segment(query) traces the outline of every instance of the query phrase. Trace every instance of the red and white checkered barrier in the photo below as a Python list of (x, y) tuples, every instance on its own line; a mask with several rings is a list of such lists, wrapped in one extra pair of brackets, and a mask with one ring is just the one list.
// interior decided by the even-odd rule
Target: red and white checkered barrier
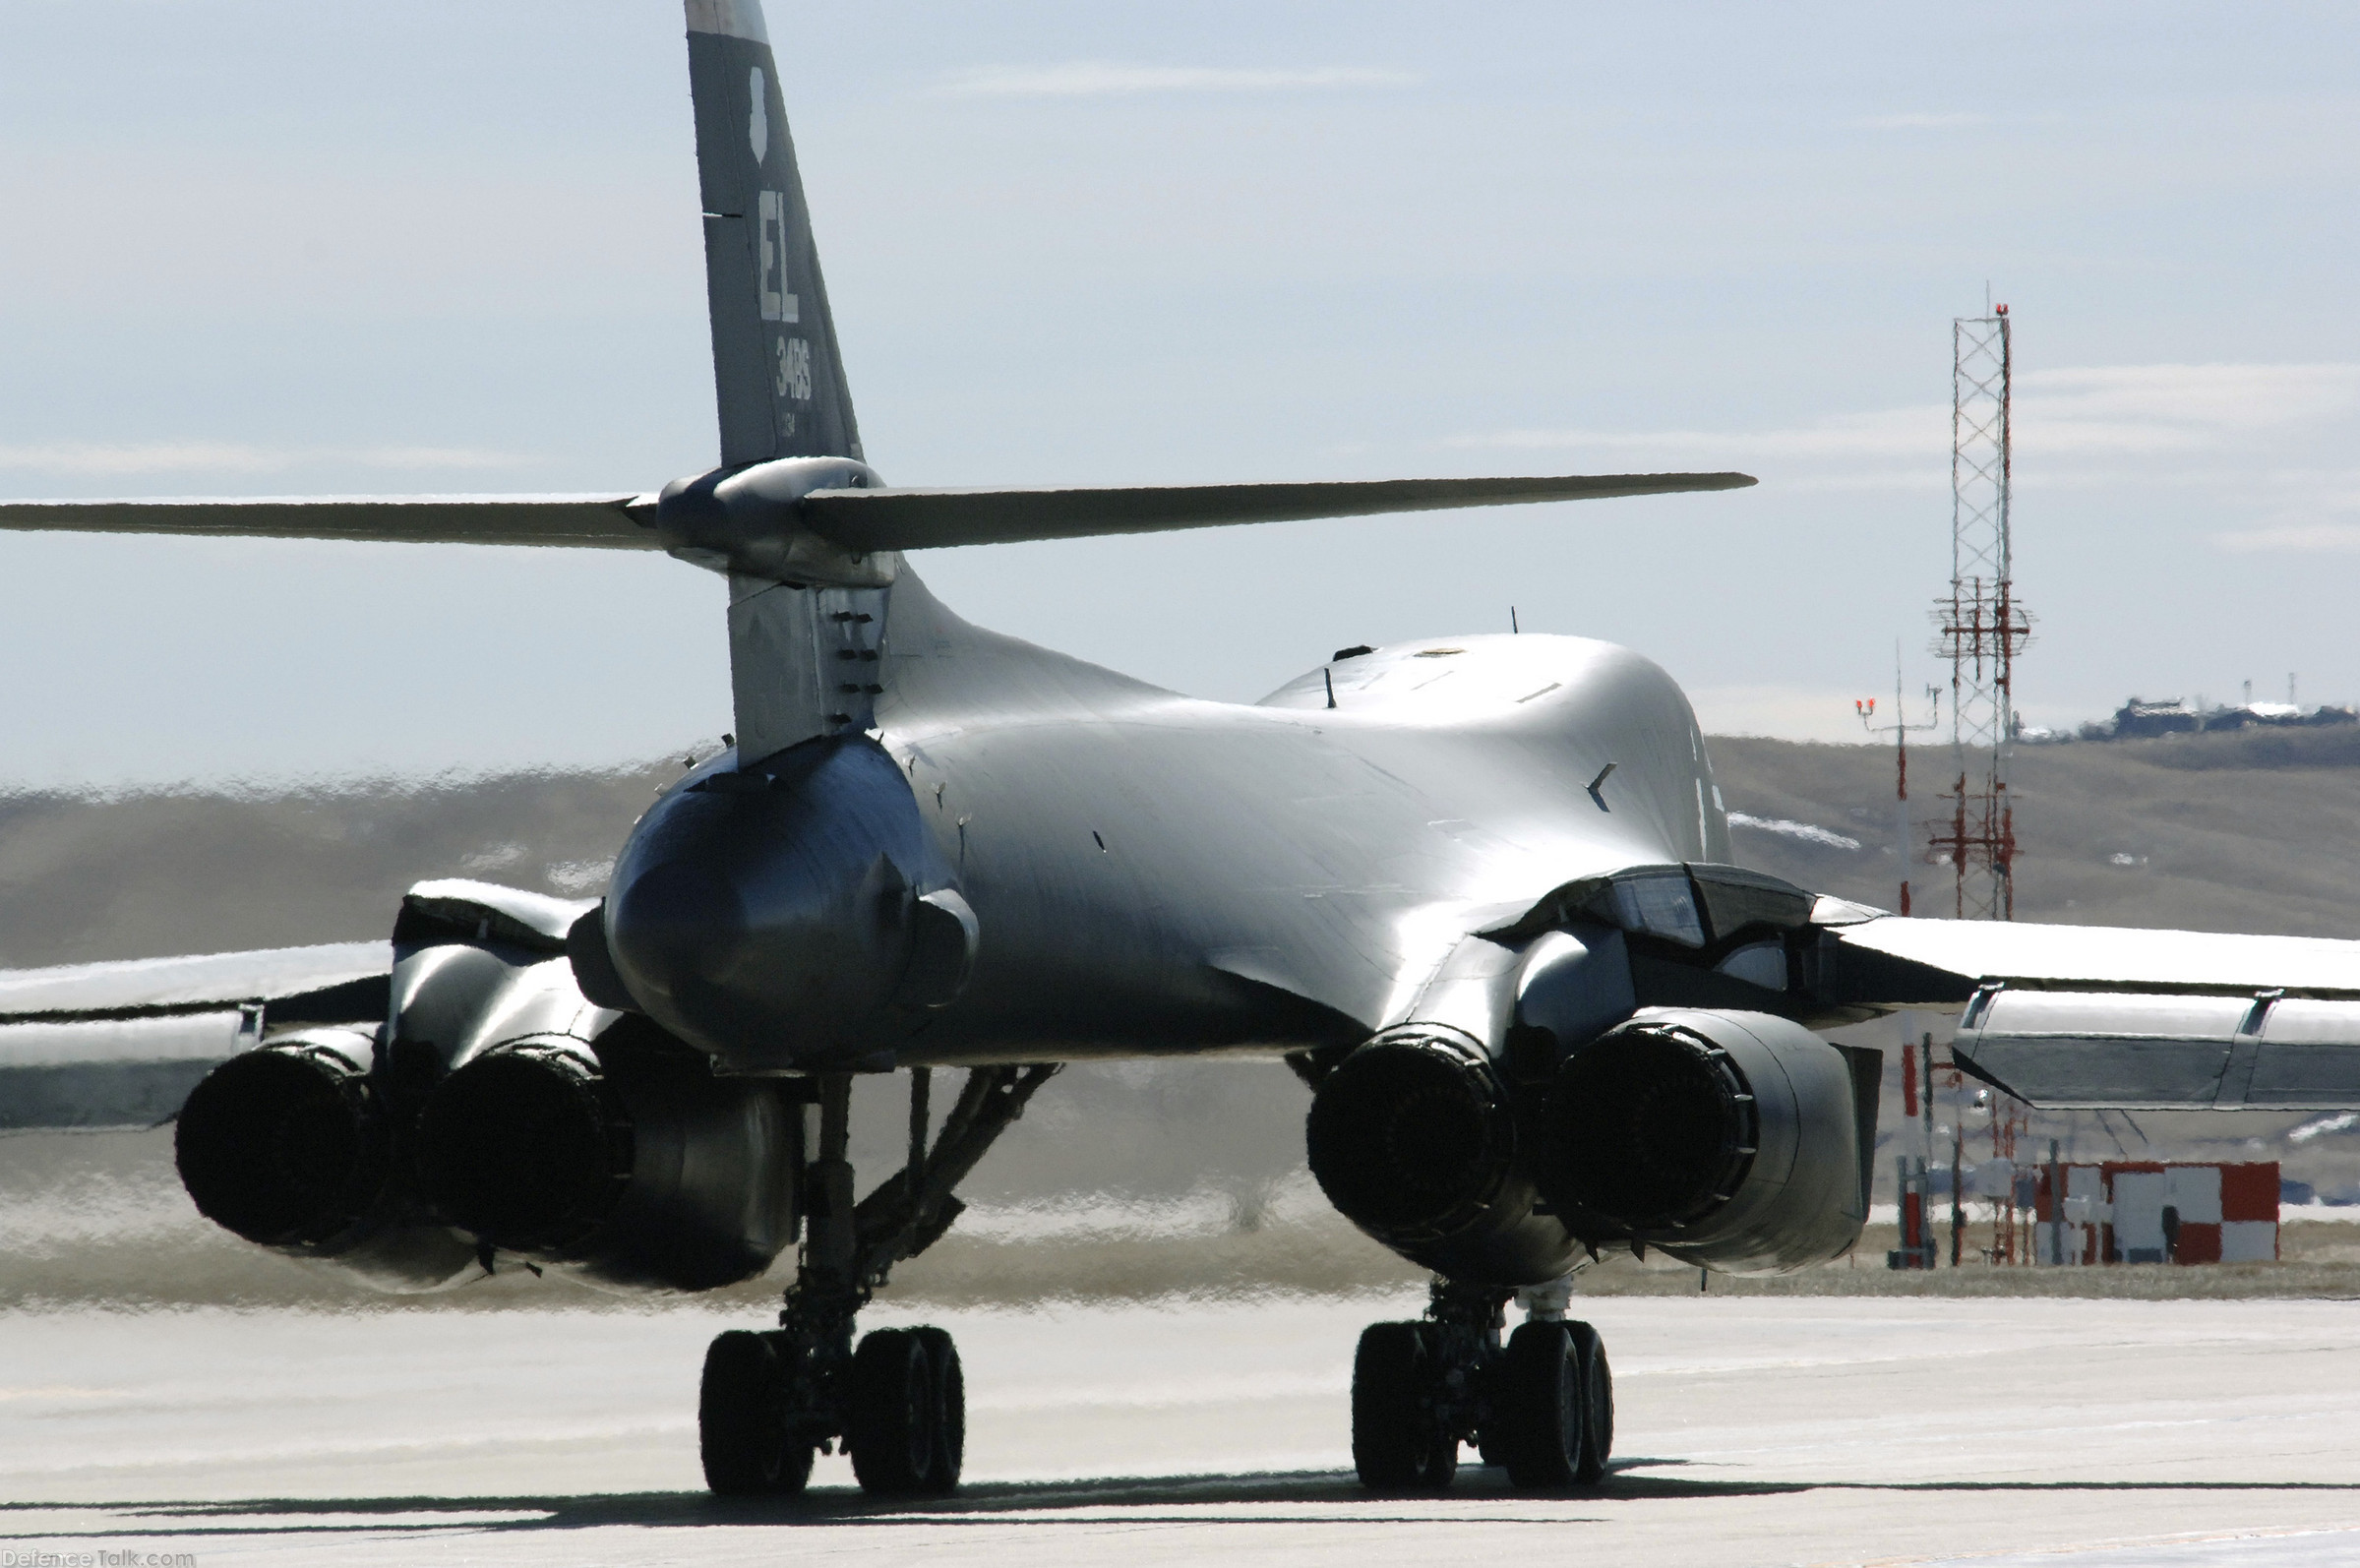
[[(2180, 1163), (2129, 1162), (2064, 1166), (2063, 1262), (2088, 1264), (2125, 1262), (2193, 1264), (2276, 1261), (2279, 1255), (2279, 1167), (2275, 1162)], [(2043, 1262), (2053, 1261), (2052, 1225), (2056, 1220), (2050, 1166), (2038, 1167), (2036, 1256)]]

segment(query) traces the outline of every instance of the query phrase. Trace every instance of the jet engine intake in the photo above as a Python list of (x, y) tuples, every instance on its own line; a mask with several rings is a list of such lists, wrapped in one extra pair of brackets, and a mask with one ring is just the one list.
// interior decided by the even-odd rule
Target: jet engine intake
[(1785, 1273), (1839, 1256), (1855, 1241), (1865, 1216), (1855, 1077), (1844, 1053), (1790, 1021), (1760, 1013), (1648, 1009), (1567, 1059), (1556, 1072), (1542, 1112), (1541, 1185), (1555, 1210), (1585, 1236), (1632, 1238), (1689, 1263), (1734, 1272)]
[(572, 1037), (528, 1038), (500, 1044), (464, 1063), (428, 1097), (418, 1125), (418, 1164), (425, 1197), (449, 1222), (498, 1249), (567, 1268), (593, 1283), (695, 1291), (733, 1283), (761, 1273), (796, 1236), (801, 1116), (772, 1081), (715, 1077), (705, 1058), (668, 1042), (641, 1020), (625, 1020), (606, 1031), (594, 1047)]
[(1536, 1186), (1520, 1157), (1516, 1116), (1504, 1086), (1482, 1051), (1450, 1034), (1414, 1030), (1373, 1039), (1351, 1054), (1321, 1083), (1309, 1112), (1305, 1136), (1311, 1172), (1337, 1209), (1371, 1236), (1415, 1261), (1467, 1283), (1529, 1284), (1554, 1279), (1569, 1267), (1576, 1245), (1561, 1224), (1536, 1212)]

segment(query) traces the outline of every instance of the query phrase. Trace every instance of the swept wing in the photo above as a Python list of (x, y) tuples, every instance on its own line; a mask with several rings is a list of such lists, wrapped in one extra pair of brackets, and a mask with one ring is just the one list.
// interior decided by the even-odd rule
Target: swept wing
[(317, 1024), (363, 1024), (372, 1029), (388, 1010), (391, 948), (381, 940), (241, 952), (121, 961), (0, 972), (0, 1130), (149, 1126), (173, 1116), (197, 1081), (220, 1061), (257, 1045), (271, 1032)]
[(1961, 1063), (1998, 1087), (2038, 1106), (2134, 1109), (2296, 1110), (2360, 1108), (2360, 940), (1885, 917), (1834, 929), (1825, 940), (1822, 983), (1831, 998), (1962, 1008), (1954, 1052)]

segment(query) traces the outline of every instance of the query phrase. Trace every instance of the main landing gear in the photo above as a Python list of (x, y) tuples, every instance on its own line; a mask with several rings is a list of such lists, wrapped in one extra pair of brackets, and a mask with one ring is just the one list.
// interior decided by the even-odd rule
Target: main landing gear
[(909, 1162), (857, 1205), (847, 1150), (851, 1074), (822, 1074), (812, 1080), (820, 1117), (817, 1148), (801, 1173), (807, 1226), (798, 1274), (773, 1332), (723, 1332), (707, 1350), (699, 1396), (700, 1453), (708, 1486), (719, 1495), (792, 1495), (806, 1487), (816, 1453), (842, 1447), (864, 1491), (890, 1496), (943, 1496), (958, 1485), (964, 1447), (964, 1384), (957, 1352), (948, 1333), (931, 1326), (872, 1331), (855, 1342), (855, 1317), (898, 1260), (917, 1255), (946, 1231), (963, 1208), (951, 1192), (1057, 1067), (998, 1066), (972, 1070), (931, 1150), (927, 1144), (929, 1069), (912, 1069)]
[(1569, 1293), (1564, 1283), (1526, 1293), (1527, 1319), (1503, 1345), (1504, 1307), (1515, 1292), (1458, 1284), (1436, 1278), (1423, 1319), (1373, 1324), (1362, 1333), (1356, 1357), (1352, 1396), (1354, 1459), (1362, 1483), (1383, 1492), (1438, 1492), (1450, 1486), (1463, 1443), (1476, 1443), (1485, 1463), (1503, 1466), (1518, 1490), (1552, 1491), (1594, 1484), (1604, 1476), (1612, 1444), (1613, 1405), (1610, 1369), (1599, 1336), (1590, 1325), (1563, 1317)]

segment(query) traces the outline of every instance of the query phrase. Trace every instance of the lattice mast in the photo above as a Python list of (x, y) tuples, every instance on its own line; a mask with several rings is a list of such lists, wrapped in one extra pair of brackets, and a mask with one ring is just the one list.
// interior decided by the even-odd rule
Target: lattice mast
[(1939, 728), (1940, 689), (1930, 685), (1924, 690), (1933, 715), (1923, 722), (1908, 723), (1904, 705), (1901, 648), (1897, 639), (1892, 723), (1879, 725), (1875, 721), (1877, 698), (1855, 699), (1855, 709), (1865, 729), (1872, 734), (1890, 733), (1895, 736), (1897, 771), (1895, 851), (1898, 859), (1899, 884), (1898, 912), (1906, 917), (1912, 913), (1911, 870), (1915, 858), (1907, 782), (1907, 735)]
[(1984, 317), (1954, 319), (1953, 567), (1949, 595), (1935, 605), (1936, 653), (1952, 662), (1954, 788), (1941, 797), (1950, 809), (1931, 833), (1929, 848), (1954, 867), (1958, 918), (2012, 919), (2016, 841), (2007, 777), (2008, 754), (2018, 726), (2013, 701), (2013, 660), (2029, 638), (2029, 618), (2014, 598), (2010, 524), (2012, 331), (2004, 303)]

